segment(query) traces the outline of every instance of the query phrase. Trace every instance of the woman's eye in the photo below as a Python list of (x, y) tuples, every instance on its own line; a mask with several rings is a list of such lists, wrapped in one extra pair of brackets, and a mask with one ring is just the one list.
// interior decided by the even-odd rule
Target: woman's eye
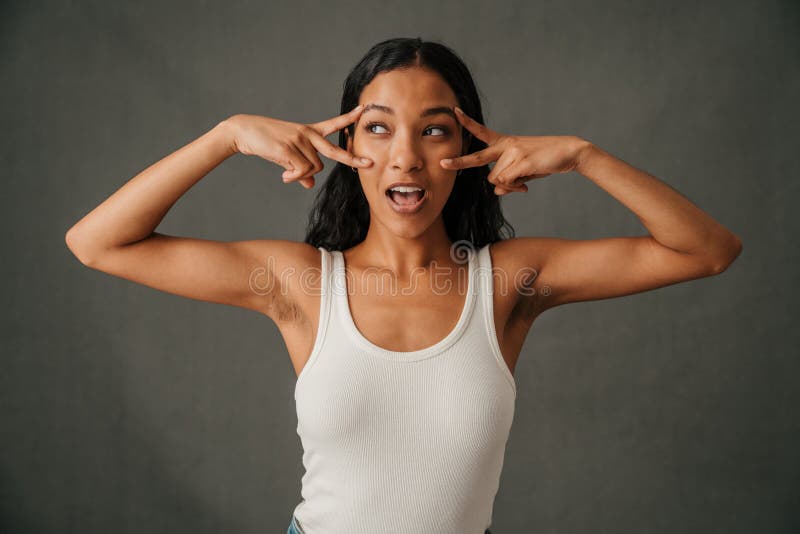
[(373, 127), (378, 127), (385, 128), (382, 124), (378, 123), (370, 123), (365, 126), (365, 130), (366, 130), (371, 133), (381, 133), (379, 132), (375, 132), (373, 131)]
[(447, 128), (438, 126), (431, 126), (425, 131), (430, 130), (440, 130), (443, 132), (440, 134), (437, 135), (439, 136), (444, 136), (448, 134), (449, 132)]
[[(378, 123), (369, 123), (365, 126), (365, 130), (371, 133), (383, 133), (385, 132), (376, 131), (372, 128), (382, 128), (386, 129), (385, 125)], [(433, 136), (446, 136), (449, 132), (448, 128), (439, 126), (431, 126), (427, 128), (426, 127), (425, 132), (432, 130), (439, 130), (443, 133), (436, 134)]]

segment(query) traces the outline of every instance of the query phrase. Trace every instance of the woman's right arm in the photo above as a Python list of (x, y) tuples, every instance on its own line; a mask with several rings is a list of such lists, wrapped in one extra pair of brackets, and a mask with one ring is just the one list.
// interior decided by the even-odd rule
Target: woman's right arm
[[(203, 301), (227, 304), (255, 310), (272, 317), (282, 310), (278, 301), (282, 293), (280, 271), (296, 266), (295, 261), (319, 252), (306, 243), (282, 240), (257, 240), (226, 242), (167, 235), (155, 232), (155, 228), (178, 199), (196, 183), (227, 158), (237, 153), (254, 154), (273, 161), (289, 169), (297, 168), (295, 181), (309, 180), (299, 173), (305, 170), (312, 176), (321, 169), (321, 163), (308, 147), (318, 146), (326, 155), (357, 165), (352, 155), (330, 144), (323, 136), (309, 130), (307, 126), (261, 117), (242, 121), (242, 116), (235, 116), (221, 122), (197, 139), (142, 171), (71, 227), (66, 234), (67, 246), (80, 261), (88, 267), (174, 294)], [(340, 124), (357, 116), (351, 112), (319, 125)], [(272, 141), (290, 137), (303, 141), (294, 147)], [(293, 137), (293, 132), (298, 129), (306, 133), (306, 137)]]

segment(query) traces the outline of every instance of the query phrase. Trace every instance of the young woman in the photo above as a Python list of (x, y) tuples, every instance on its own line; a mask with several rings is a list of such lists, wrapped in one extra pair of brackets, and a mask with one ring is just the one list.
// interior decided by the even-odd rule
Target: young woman
[[(272, 319), (281, 332), (297, 376), (295, 395), (303, 458), (302, 501), (294, 510), (289, 533), (488, 533), (516, 396), (513, 370), (532, 322), (545, 310), (571, 302), (618, 297), (720, 273), (739, 255), (742, 246), (738, 237), (663, 182), (576, 136), (522, 136), (501, 134), (484, 126), (478, 94), (468, 69), (453, 51), (439, 43), (403, 38), (384, 41), (371, 48), (346, 79), (340, 115), (314, 124), (299, 124), (262, 116), (236, 115), (140, 173), (72, 227), (65, 238), (70, 249), (87, 266), (181, 296), (253, 309)], [(284, 167), (283, 180), (311, 189), (323, 167), (318, 152), (337, 162), (317, 195), (304, 243), (269, 239), (223, 242), (165, 235), (154, 231), (172, 205), (212, 169), (236, 153), (257, 156)], [(578, 171), (636, 214), (649, 231), (648, 235), (587, 240), (516, 236), (500, 210), (499, 195), (528, 191), (527, 181), (569, 171)], [(338, 147), (324, 138), (339, 131)]]

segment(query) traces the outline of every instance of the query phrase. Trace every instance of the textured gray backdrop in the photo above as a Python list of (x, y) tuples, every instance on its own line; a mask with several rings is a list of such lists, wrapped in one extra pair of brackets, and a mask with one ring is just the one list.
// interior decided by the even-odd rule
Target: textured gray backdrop
[[(367, 3), (291, 2), (3, 2), (0, 8), (0, 74), (2, 78), (3, 259), (2, 362), (0, 369), (0, 532), (10, 533), (283, 533), (300, 496), (301, 454), (293, 402), (294, 375), (276, 326), (258, 313), (173, 296), (83, 267), (63, 243), (66, 229), (137, 173), (238, 111), (309, 123), (338, 114), (343, 77), (371, 45), (388, 37), (411, 36), (443, 41), (457, 50), (472, 69), (483, 98), (488, 126), (511, 134), (577, 134), (671, 184), (743, 238), (744, 252), (722, 275), (617, 299), (569, 305), (543, 314), (532, 329), (516, 372), (519, 396), (491, 530), (503, 533), (787, 533), (800, 531), (800, 446), (797, 277), (798, 125), (800, 10), (796, 2), (527, 1), (508, 3), (444, 2)], [(234, 156), (187, 193), (158, 227), (161, 232), (223, 240), (278, 238), (301, 240), (312, 193), (280, 181), (281, 168), (257, 158)], [(567, 173), (534, 182), (529, 194), (512, 194), (502, 200), (517, 234), (586, 238), (639, 234), (644, 229), (632, 213), (582, 176)]]

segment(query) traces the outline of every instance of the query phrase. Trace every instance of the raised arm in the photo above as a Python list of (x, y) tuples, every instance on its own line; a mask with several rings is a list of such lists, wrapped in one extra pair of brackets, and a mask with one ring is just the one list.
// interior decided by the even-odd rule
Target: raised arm
[(449, 169), (480, 166), (497, 161), (486, 179), (494, 185), (497, 194), (529, 191), (525, 181), (543, 178), (555, 173), (578, 172), (589, 179), (638, 216), (650, 234), (641, 236), (580, 240), (537, 237), (513, 238), (492, 247), (504, 258), (513, 278), (517, 296), (540, 295), (537, 308), (541, 310), (565, 303), (622, 296), (723, 272), (740, 254), (743, 245), (738, 237), (676, 190), (657, 178), (624, 162), (589, 142), (576, 136), (517, 136), (500, 134), (475, 121), (456, 107), (456, 115), (463, 126), (488, 145), (486, 149), (449, 160), (442, 160), (441, 165)]
[(182, 195), (224, 160), (236, 153), (230, 123), (224, 120), (197, 139), (142, 171), (74, 225), (66, 234), (66, 243), (75, 256), (86, 266), (167, 292), (199, 300), (222, 303), (260, 310), (265, 298), (249, 289), (250, 272), (258, 265), (263, 246), (259, 241), (223, 242), (165, 235), (154, 231), (168, 211)]
[(359, 113), (355, 111), (312, 125), (302, 125), (259, 116), (237, 115), (221, 122), (195, 140), (142, 171), (75, 224), (66, 234), (66, 245), (84, 265), (170, 293), (204, 301), (233, 305), (255, 310), (276, 318), (283, 308), (279, 301), (286, 293), (279, 273), (294, 268), (310, 255), (309, 244), (281, 240), (257, 240), (226, 242), (166, 235), (154, 231), (168, 211), (181, 196), (219, 164), (234, 154), (256, 155), (286, 167), (284, 175), (308, 188), (313, 187), (315, 174), (323, 168), (315, 150), (352, 166), (368, 166), (340, 148), (330, 144), (324, 136), (354, 120)]
[(533, 237), (515, 239), (513, 246), (518, 260), (524, 265), (536, 265), (539, 270), (534, 286), (545, 292), (540, 299), (543, 309), (567, 303), (623, 296), (721, 273), (737, 258), (743, 247), (738, 237), (668, 184), (634, 167), (589, 143), (585, 143), (580, 153), (576, 170), (602, 188), (636, 214), (649, 231), (649, 235), (581, 240)]

